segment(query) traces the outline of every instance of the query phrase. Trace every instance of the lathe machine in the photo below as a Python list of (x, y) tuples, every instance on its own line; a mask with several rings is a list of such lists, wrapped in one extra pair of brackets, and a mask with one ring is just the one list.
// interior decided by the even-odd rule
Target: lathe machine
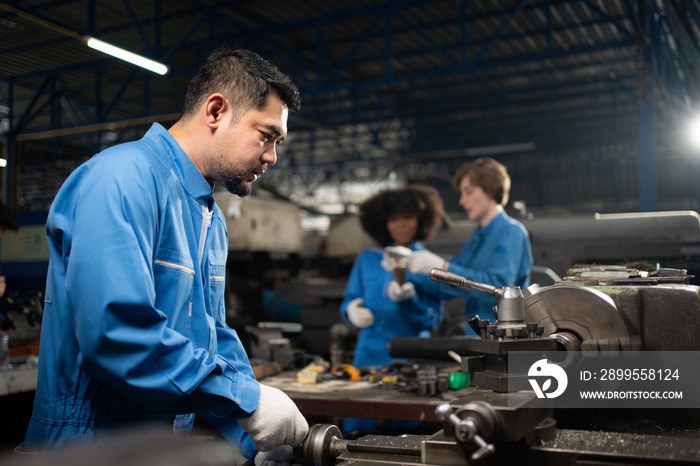
[[(522, 291), (517, 287), (498, 288), (475, 282), (439, 269), (432, 269), (431, 278), (442, 283), (479, 290), (497, 297), (494, 322), (471, 318), (469, 322), (478, 337), (399, 338), (391, 341), (391, 356), (412, 359), (447, 359), (448, 353), (461, 355), (461, 369), (471, 376), (471, 392), (435, 408), (435, 414), (444, 427), (431, 435), (367, 435), (354, 440), (343, 439), (338, 428), (330, 424), (314, 424), (300, 454), (306, 462), (313, 465), (394, 464), (444, 465), (527, 464), (569, 464), (592, 465), (633, 464), (700, 464), (700, 406), (694, 393), (682, 400), (689, 409), (613, 409), (592, 404), (586, 409), (563, 409), (548, 400), (539, 399), (528, 382), (528, 373), (512, 372), (513, 354), (539, 352), (555, 359), (552, 363), (562, 367), (574, 367), (585, 359), (614, 354), (657, 354), (663, 352), (691, 355), (700, 348), (700, 289), (690, 283), (684, 270), (642, 267), (638, 264), (627, 266), (574, 266), (564, 280), (549, 287), (532, 286)], [(687, 374), (700, 364), (695, 363), (682, 370), (686, 382), (699, 372)], [(691, 381), (687, 392), (696, 392), (700, 386)]]

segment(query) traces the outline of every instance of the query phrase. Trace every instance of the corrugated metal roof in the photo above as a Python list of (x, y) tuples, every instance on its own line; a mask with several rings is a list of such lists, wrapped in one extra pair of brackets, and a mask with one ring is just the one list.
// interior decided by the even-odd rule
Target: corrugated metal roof
[[(279, 1), (149, 0), (110, 2), (79, 0), (21, 0), (0, 2), (0, 105), (10, 108), (3, 116), (20, 171), (16, 186), (28, 186), (21, 202), (46, 207), (26, 193), (42, 190), (31, 185), (47, 182), (27, 176), (41, 163), (37, 147), (54, 146), (57, 158), (64, 152), (91, 154), (104, 146), (136, 137), (148, 127), (141, 119), (173, 118), (179, 112), (187, 83), (208, 51), (220, 42), (255, 50), (293, 76), (303, 95), (302, 111), (290, 118), (290, 137), (277, 164), (261, 182), (285, 196), (306, 195), (325, 182), (355, 181), (358, 164), (369, 168), (368, 178), (391, 172), (409, 181), (443, 179), (474, 148), (532, 143), (544, 152), (540, 163), (550, 163), (565, 147), (586, 142), (599, 148), (611, 143), (634, 144), (639, 135), (638, 114), (645, 83), (654, 82), (658, 89), (656, 111), (666, 120), (670, 112), (687, 111), (697, 100), (698, 37), (693, 36), (698, 1), (564, 0), (433, 0)], [(171, 73), (161, 78), (87, 48), (79, 39), (87, 34), (168, 64)], [(534, 184), (541, 182), (511, 163), (523, 186), (523, 197), (537, 204)], [(666, 8), (661, 19), (654, 17), (659, 5)]]

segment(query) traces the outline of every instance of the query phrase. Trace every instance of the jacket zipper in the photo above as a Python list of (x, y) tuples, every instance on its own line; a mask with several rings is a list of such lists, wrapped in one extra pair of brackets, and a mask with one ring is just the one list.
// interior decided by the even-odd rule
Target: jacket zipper
[[(207, 238), (208, 229), (211, 226), (213, 211), (209, 210), (207, 206), (202, 206), (202, 225), (200, 233), (200, 239), (198, 251), (198, 257), (199, 261), (198, 265), (201, 272), (202, 261)], [(192, 302), (189, 302), (189, 308), (188, 313), (191, 318), (192, 312)]]
[(201, 230), (200, 235), (200, 239), (198, 252), (200, 269), (201, 266), (205, 244), (206, 244), (207, 234), (208, 229), (211, 225), (213, 213), (213, 211), (209, 210), (207, 206), (202, 206), (202, 212), (203, 218)]

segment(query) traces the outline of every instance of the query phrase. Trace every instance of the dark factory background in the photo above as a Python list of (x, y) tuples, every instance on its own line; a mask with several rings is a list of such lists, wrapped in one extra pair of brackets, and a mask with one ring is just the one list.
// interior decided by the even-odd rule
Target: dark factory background
[[(360, 202), (383, 188), (423, 183), (439, 189), (447, 210), (442, 229), (428, 246), (438, 253), (454, 254), (472, 230), (449, 183), (457, 166), (482, 155), (496, 158), (506, 166), (514, 183), (507, 211), (530, 230), (537, 272), (532, 279), (546, 286), (576, 263), (620, 264), (640, 260), (700, 273), (700, 146), (693, 146), (691, 129), (700, 99), (700, 2), (696, 0), (378, 0), (281, 2), (277, 1), (155, 0), (6, 0), (0, 2), (0, 153), (5, 165), (0, 171), (1, 198), (17, 213), (21, 228), (2, 240), (2, 270), (16, 299), (35, 303), (43, 288), (47, 261), (43, 224), (55, 193), (72, 169), (104, 148), (141, 137), (154, 121), (168, 126), (178, 118), (187, 83), (206, 54), (219, 43), (255, 50), (292, 76), (302, 92), (302, 109), (289, 117), (289, 136), (279, 150), (279, 162), (257, 181), (251, 198), (239, 199), (220, 191), (216, 199), (229, 220), (228, 310), (230, 325), (239, 330), (251, 352), (260, 351), (264, 332), (246, 331), (262, 320), (302, 324), (286, 333), (298, 349), (328, 357), (328, 329), (341, 318), (338, 312), (347, 274), (358, 252), (370, 242), (360, 231), (355, 213)], [(86, 47), (88, 37), (95, 37), (168, 65), (163, 77)]]

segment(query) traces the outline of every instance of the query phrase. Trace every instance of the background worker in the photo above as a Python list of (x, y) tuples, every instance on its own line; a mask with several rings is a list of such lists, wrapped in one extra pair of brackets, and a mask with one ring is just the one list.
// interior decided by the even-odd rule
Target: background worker
[[(0, 238), (2, 238), (6, 230), (18, 230), (19, 226), (18, 221), (13, 211), (4, 203), (0, 202)], [(6, 289), (6, 279), (4, 275), (0, 275), (0, 297), (4, 296)]]
[[(454, 175), (452, 185), (460, 197), (459, 202), (469, 219), (478, 222), (471, 236), (456, 255), (448, 260), (427, 250), (414, 252), (408, 259), (408, 269), (414, 273), (429, 274), (432, 268), (445, 269), (470, 280), (498, 287), (511, 286), (528, 287), (533, 259), (528, 232), (522, 224), (505, 213), (504, 208), (508, 201), (511, 181), (506, 169), (502, 164), (491, 158), (485, 157), (463, 164)], [(492, 295), (477, 290), (441, 285), (444, 297), (464, 296), (467, 317), (476, 313), (481, 319), (495, 320), (492, 308), (497, 302)], [(467, 324), (466, 334), (476, 334)]]
[[(7, 301), (5, 297), (6, 287), (6, 277), (0, 274), (0, 368), (7, 367), (10, 361), (9, 350), (9, 338), (6, 330), (12, 327), (12, 323), (6, 316)], [(1, 239), (6, 230), (18, 230), (18, 222), (16, 217), (10, 208), (5, 204), (0, 201), (0, 237)]]
[(69, 176), (55, 198), (46, 221), (50, 257), (41, 334), (38, 383), (33, 413), (24, 442), (16, 452), (45, 452), (78, 440), (100, 440), (115, 429), (157, 423), (169, 426), (176, 435), (190, 431), (199, 412), (244, 456), (259, 463), (277, 453), (291, 452), (291, 445), (301, 445), (309, 426), (294, 404), (282, 391), (257, 383), (238, 335), (226, 325), (224, 304), (225, 272), (228, 243), (225, 218), (213, 198), (215, 182), (241, 197), (250, 194), (253, 182), (277, 159), (276, 146), (286, 137), (288, 113), (299, 109), (299, 91), (288, 77), (253, 52), (219, 47), (204, 62), (187, 89), (182, 116), (168, 131), (156, 122), (141, 140), (112, 147), (92, 157)]
[[(425, 186), (411, 186), (404, 189), (386, 190), (365, 201), (360, 207), (360, 220), (364, 231), (372, 237), (380, 247), (367, 248), (360, 253), (351, 270), (340, 310), (345, 320), (360, 329), (353, 357), (353, 365), (358, 368), (383, 366), (395, 361), (389, 354), (389, 339), (396, 337), (414, 337), (427, 333), (438, 325), (442, 317), (442, 304), (438, 294), (439, 287), (425, 275), (416, 275), (407, 271), (403, 285), (395, 280), (392, 264), (388, 263), (384, 248), (390, 246), (401, 246), (414, 251), (425, 250), (420, 242), (434, 234), (441, 223), (444, 211), (442, 201), (435, 189)], [(372, 419), (353, 419), (344, 419), (344, 430), (349, 433), (355, 431), (369, 432), (375, 429), (376, 421)]]

